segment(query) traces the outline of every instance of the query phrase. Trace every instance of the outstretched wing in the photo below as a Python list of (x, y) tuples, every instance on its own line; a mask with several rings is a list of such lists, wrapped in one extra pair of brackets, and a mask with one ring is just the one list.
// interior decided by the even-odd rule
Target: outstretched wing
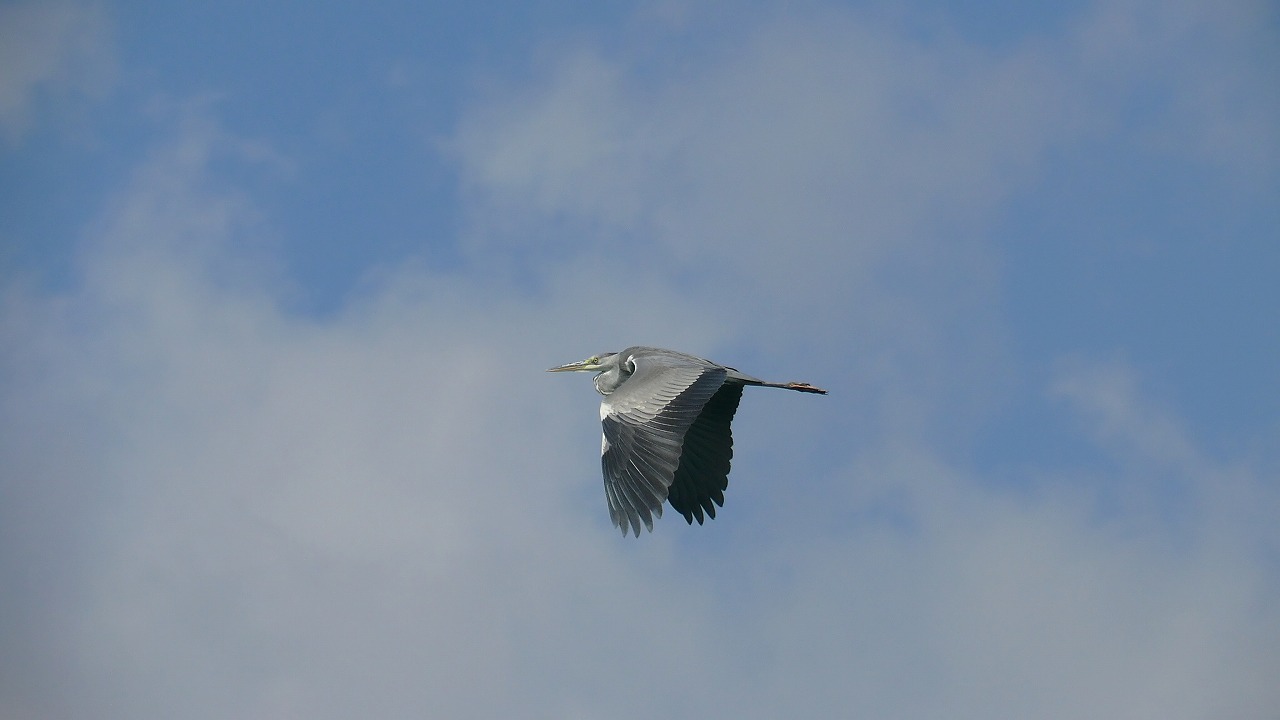
[(704, 521), (704, 513), (711, 518), (715, 518), (715, 507), (723, 504), (732, 455), (731, 423), (740, 401), (744, 386), (737, 383), (724, 383), (707, 403), (685, 435), (679, 465), (670, 488), (668, 500), (673, 508), (682, 514), (690, 525), (696, 519), (700, 526)]
[(669, 356), (649, 356), (638, 353), (625, 361), (634, 368), (630, 377), (600, 404), (603, 430), (602, 465), (606, 495), (612, 521), (624, 534), (631, 532), (638, 536), (641, 524), (651, 531), (654, 516), (661, 516), (662, 506), (675, 479), (686, 435), (708, 403), (725, 382), (726, 370), (710, 363), (700, 364)]

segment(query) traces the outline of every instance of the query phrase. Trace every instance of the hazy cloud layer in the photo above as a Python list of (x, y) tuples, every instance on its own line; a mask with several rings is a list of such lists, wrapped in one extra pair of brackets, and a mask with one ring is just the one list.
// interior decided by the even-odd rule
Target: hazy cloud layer
[[(1233, 453), (1207, 446), (1130, 359), (1064, 356), (1045, 381), (1023, 388), (1015, 330), (1006, 320), (1001, 249), (984, 234), (1063, 152), (1131, 137), (1198, 158), (1238, 182), (1274, 176), (1274, 89), (1237, 39), (1258, 43), (1245, 9), (1208, 16), (1194, 4), (1104, 4), (1057, 34), (993, 51), (954, 37), (926, 44), (892, 21), (835, 10), (762, 21), (656, 69), (642, 57), (580, 45), (546, 52), (531, 82), (475, 99), (446, 147), (460, 174), (466, 211), (459, 266), (444, 270), (423, 259), (372, 273), (367, 290), (324, 319), (293, 313), (272, 237), (288, 224), (212, 167), (230, 163), (255, 173), (268, 141), (239, 139), (207, 108), (184, 115), (120, 183), (80, 242), (75, 283), (58, 293), (8, 277), (0, 317), (0, 579), (0, 714), (15, 717), (929, 717), (1157, 718), (1268, 717), (1280, 704), (1280, 601), (1277, 458), (1273, 450)], [(544, 376), (542, 368), (634, 342), (654, 342), (708, 354), (762, 376), (813, 381), (834, 391), (826, 398), (752, 391), (738, 414), (734, 473), (724, 514), (708, 527), (687, 529), (670, 513), (650, 537), (621, 540), (609, 526), (598, 477), (596, 399), (587, 377)], [(974, 459), (973, 437), (1022, 393), (1047, 407), (1079, 454), (1024, 462)], [(1121, 98), (1154, 82), (1161, 102), (1138, 113)], [(1199, 59), (1229, 45), (1233, 50), (1214, 75)], [(1261, 154), (1241, 153), (1239, 135), (1251, 133)]]
[(32, 124), (33, 107), (43, 98), (52, 99), (69, 97), (76, 94), (98, 95), (104, 92), (114, 77), (114, 61), (108, 40), (109, 30), (100, 8), (69, 2), (15, 2), (0, 6), (0, 130), (10, 143), (16, 143)]

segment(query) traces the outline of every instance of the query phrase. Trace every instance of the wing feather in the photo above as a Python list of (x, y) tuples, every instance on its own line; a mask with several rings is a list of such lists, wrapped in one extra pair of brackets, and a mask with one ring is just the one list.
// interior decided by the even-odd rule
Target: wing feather
[(691, 525), (695, 519), (701, 525), (704, 521), (704, 514), (714, 519), (716, 505), (723, 506), (724, 494), (731, 465), (732, 447), (731, 423), (742, 395), (743, 385), (736, 383), (725, 383), (705, 405), (698, 417), (685, 434), (680, 462), (669, 491), (668, 501)]
[(602, 404), (603, 449), (602, 464), (606, 494), (612, 521), (625, 534), (631, 532), (638, 536), (642, 524), (651, 531), (654, 516), (661, 516), (662, 506), (676, 477), (687, 432), (724, 383), (727, 371), (710, 363), (701, 364), (688, 362), (680, 358), (650, 357), (639, 353), (629, 358), (636, 370)]

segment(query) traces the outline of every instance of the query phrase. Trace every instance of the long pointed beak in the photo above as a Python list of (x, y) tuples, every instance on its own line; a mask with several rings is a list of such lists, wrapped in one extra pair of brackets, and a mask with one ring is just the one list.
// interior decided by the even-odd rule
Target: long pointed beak
[(591, 369), (588, 365), (586, 361), (581, 361), (550, 368), (546, 372), (560, 372), (583, 371)]

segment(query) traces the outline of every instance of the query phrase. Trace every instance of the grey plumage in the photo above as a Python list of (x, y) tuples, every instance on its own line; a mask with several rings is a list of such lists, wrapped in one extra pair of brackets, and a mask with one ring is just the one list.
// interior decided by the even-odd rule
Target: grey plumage
[(596, 390), (605, 397), (600, 407), (603, 430), (602, 466), (606, 496), (612, 521), (625, 534), (640, 534), (641, 525), (652, 532), (653, 516), (661, 516), (664, 500), (681, 513), (690, 524), (715, 517), (716, 506), (722, 506), (732, 457), (731, 423), (746, 385), (774, 387), (825, 395), (826, 391), (804, 383), (771, 383), (695, 356), (664, 349), (636, 346), (619, 353), (607, 353), (552, 369), (548, 372), (595, 371)]

